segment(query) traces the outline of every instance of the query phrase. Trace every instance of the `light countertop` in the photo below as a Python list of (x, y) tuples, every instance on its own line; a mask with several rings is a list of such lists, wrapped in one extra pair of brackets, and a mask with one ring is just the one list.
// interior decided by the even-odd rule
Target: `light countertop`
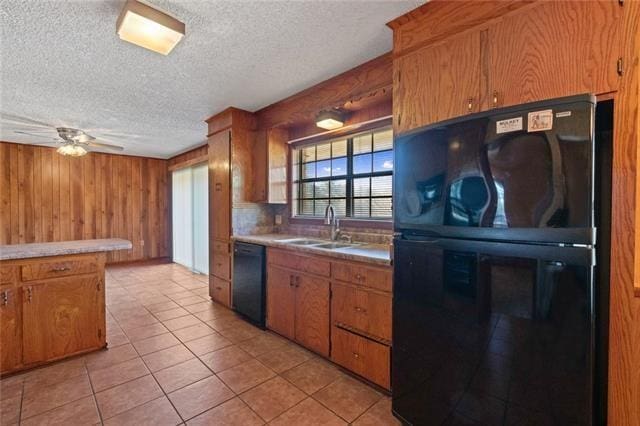
[(99, 239), (38, 243), (19, 244), (7, 245), (0, 245), (0, 260), (7, 260), (66, 255), (86, 253), (112, 251), (132, 248), (132, 243), (127, 240), (116, 238), (110, 239)]
[(348, 248), (332, 249), (327, 249), (310, 246), (298, 245), (289, 243), (282, 240), (299, 239), (304, 239), (321, 240), (329, 243), (330, 241), (319, 238), (306, 236), (283, 234), (263, 234), (259, 235), (238, 235), (233, 237), (234, 240), (244, 242), (267, 246), (278, 247), (306, 253), (332, 257), (340, 259), (364, 262), (381, 265), (391, 265), (390, 246), (388, 245), (361, 243), (355, 242), (354, 245)]

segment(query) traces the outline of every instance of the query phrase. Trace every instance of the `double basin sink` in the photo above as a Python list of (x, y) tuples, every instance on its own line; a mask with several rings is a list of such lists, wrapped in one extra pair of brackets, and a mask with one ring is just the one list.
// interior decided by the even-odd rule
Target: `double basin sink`
[(340, 250), (354, 248), (361, 246), (361, 244), (353, 243), (329, 242), (325, 240), (314, 239), (298, 238), (290, 239), (278, 240), (279, 242), (294, 245), (329, 250)]

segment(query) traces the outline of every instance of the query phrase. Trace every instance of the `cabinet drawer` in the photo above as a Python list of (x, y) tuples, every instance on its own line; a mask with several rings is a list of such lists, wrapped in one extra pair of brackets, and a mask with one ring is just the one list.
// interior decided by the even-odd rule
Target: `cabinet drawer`
[(210, 276), (210, 296), (216, 301), (224, 305), (229, 307), (231, 306), (230, 295), (230, 282), (219, 278), (215, 276)]
[(99, 268), (98, 262), (96, 257), (85, 257), (80, 259), (76, 258), (72, 260), (60, 260), (32, 263), (21, 266), (21, 275), (22, 281), (28, 281), (53, 278), (74, 275), (84, 274), (97, 272)]
[(332, 272), (333, 278), (342, 281), (347, 282), (388, 292), (392, 292), (392, 273), (390, 268), (385, 269), (381, 268), (367, 267), (367, 266), (350, 263), (334, 262), (332, 265)]
[(17, 266), (10, 266), (0, 265), (0, 284), (11, 284), (17, 281)]
[(317, 256), (307, 256), (295, 254), (289, 251), (274, 249), (269, 249), (267, 257), (268, 263), (299, 271), (310, 273), (323, 276), (329, 277), (331, 268), (329, 261)]
[(346, 368), (387, 389), (390, 389), (390, 348), (386, 346), (367, 339), (354, 334), (337, 327), (332, 327), (332, 350), (331, 359), (338, 364)]
[(229, 255), (220, 253), (214, 253), (213, 258), (212, 273), (217, 277), (227, 280), (231, 280), (231, 258)]
[(390, 344), (391, 338), (391, 318), (392, 300), (390, 295), (333, 283), (332, 286), (332, 325), (341, 324), (359, 331), (366, 335), (371, 336), (375, 339), (381, 339), (385, 341), (384, 343)]
[(229, 254), (230, 252), (230, 243), (226, 241), (214, 240), (212, 246), (212, 252), (215, 253)]

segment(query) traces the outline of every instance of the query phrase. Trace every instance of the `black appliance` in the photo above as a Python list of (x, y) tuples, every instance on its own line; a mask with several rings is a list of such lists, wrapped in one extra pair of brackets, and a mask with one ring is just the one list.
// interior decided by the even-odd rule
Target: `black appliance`
[(265, 327), (265, 308), (266, 294), (265, 271), (265, 246), (239, 242), (235, 242), (234, 246), (233, 269), (233, 309), (240, 314), (253, 323), (263, 328)]
[[(406, 424), (421, 425), (483, 424), (582, 425), (598, 424), (606, 399), (596, 377), (607, 378), (596, 354), (596, 320), (595, 277), (608, 275), (595, 270), (597, 229), (594, 215), (607, 216), (607, 181), (597, 181), (595, 147), (595, 98), (585, 95), (494, 110), (432, 125), (396, 138), (394, 157), (394, 281), (392, 370), (392, 412)], [(599, 283), (605, 293), (608, 281)]]

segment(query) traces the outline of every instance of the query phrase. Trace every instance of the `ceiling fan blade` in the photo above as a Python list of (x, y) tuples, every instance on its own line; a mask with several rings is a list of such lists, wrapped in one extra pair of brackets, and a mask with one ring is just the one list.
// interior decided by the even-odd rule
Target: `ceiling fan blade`
[(98, 142), (94, 140), (92, 141), (83, 143), (91, 147), (101, 148), (105, 148), (119, 151), (123, 151), (124, 149), (123, 147), (115, 145), (99, 142)]
[(61, 143), (60, 141), (56, 141), (54, 142), (46, 142), (32, 143), (29, 145), (57, 145)]
[(40, 126), (51, 128), (56, 128), (53, 125), (39, 121), (28, 118), (6, 113), (0, 112), (0, 118), (11, 121), (21, 124), (25, 125)]
[(42, 135), (28, 132), (20, 131), (14, 131), (14, 133), (22, 134), (40, 138), (49, 139), (53, 141), (58, 141), (58, 138), (47, 136)]

